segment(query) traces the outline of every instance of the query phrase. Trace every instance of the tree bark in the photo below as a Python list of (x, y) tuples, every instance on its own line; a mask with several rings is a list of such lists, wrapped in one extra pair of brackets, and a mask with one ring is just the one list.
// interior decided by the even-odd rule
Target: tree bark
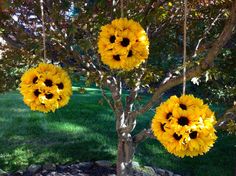
[(132, 176), (133, 174), (132, 162), (134, 154), (135, 148), (133, 144), (133, 142), (132, 137), (130, 133), (122, 133), (118, 134), (118, 152), (116, 168), (117, 172), (117, 176)]
[[(133, 129), (128, 130), (126, 129), (128, 121), (130, 123), (132, 122), (129, 120), (129, 116), (125, 109), (123, 107), (121, 95), (122, 93), (122, 85), (121, 81), (117, 78), (113, 77), (112, 82), (109, 87), (112, 94), (112, 98), (114, 103), (114, 110), (116, 122), (116, 130), (118, 137), (117, 161), (116, 166), (117, 176), (132, 176), (133, 174), (132, 165), (132, 161), (134, 153), (134, 149), (133, 140), (131, 134), (131, 133)], [(134, 125), (135, 127), (135, 122)]]

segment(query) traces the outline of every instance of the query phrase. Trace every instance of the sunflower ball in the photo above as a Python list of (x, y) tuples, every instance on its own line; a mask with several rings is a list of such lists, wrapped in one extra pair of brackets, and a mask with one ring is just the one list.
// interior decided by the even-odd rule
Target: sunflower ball
[(138, 66), (148, 58), (149, 50), (149, 41), (147, 35), (141, 25), (133, 20), (129, 20), (125, 18), (119, 18), (121, 19), (116, 19), (111, 22), (111, 24), (108, 24), (102, 27), (98, 40), (98, 51), (101, 56), (102, 62), (107, 65), (112, 69), (131, 70)]
[(179, 98), (175, 96), (170, 97), (167, 101), (163, 103), (156, 109), (156, 113), (152, 121), (151, 127), (155, 137), (156, 137), (169, 152), (179, 157), (189, 156), (191, 157), (204, 154), (212, 147), (217, 137), (215, 134), (214, 124), (216, 124), (214, 113), (209, 109), (208, 105), (204, 104), (202, 100), (195, 97), (191, 95), (183, 95)]
[(55, 66), (51, 64), (40, 63), (37, 68), (32, 68), (25, 72), (21, 78), (20, 89), (21, 94), (23, 95), (25, 104), (29, 106), (31, 110), (45, 112), (45, 113), (50, 111), (54, 112), (58, 108), (65, 106), (69, 101), (70, 97), (72, 94), (72, 88), (70, 79), (68, 75), (62, 68)]

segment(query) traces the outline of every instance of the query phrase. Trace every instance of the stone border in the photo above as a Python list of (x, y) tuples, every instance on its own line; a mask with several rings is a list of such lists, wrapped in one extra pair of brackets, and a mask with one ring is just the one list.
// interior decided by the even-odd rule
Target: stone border
[[(105, 160), (98, 160), (100, 161), (90, 162), (80, 162), (72, 164), (58, 165), (51, 163), (47, 163), (43, 165), (39, 165), (33, 164), (28, 167), (25, 171), (20, 170), (14, 173), (7, 173), (0, 169), (0, 176), (116, 176), (115, 165), (109, 161)], [(134, 174), (134, 176), (182, 176), (180, 175), (164, 169), (151, 167), (149, 166), (140, 166), (138, 162), (133, 162)]]

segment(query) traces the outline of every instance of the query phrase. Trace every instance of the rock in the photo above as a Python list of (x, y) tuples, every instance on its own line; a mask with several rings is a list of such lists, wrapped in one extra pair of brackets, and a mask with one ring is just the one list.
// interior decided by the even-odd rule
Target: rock
[(1, 169), (0, 170), (0, 176), (7, 176), (8, 175), (7, 172), (6, 172)]
[(144, 169), (145, 173), (146, 173), (150, 176), (156, 176), (156, 172), (155, 171), (153, 168), (148, 166), (144, 166)]
[(25, 173), (24, 172), (20, 170), (16, 172), (11, 176), (21, 176)]
[[(74, 175), (81, 176), (88, 176), (92, 175), (94, 176), (100, 174), (98, 175), (105, 176), (116, 176), (115, 171), (115, 165), (110, 162), (111, 161), (103, 160), (98, 160), (100, 161), (92, 162), (78, 162), (73, 164), (57, 165), (51, 163), (47, 163), (43, 166), (31, 164), (25, 172), (21, 171), (17, 171), (16, 173), (10, 174), (7, 173), (0, 169), (0, 176), (76, 176)], [(159, 168), (155, 168), (148, 166), (140, 166), (138, 162), (132, 162), (133, 169), (133, 176), (182, 176), (178, 174), (174, 174), (173, 172)]]
[(67, 166), (63, 165), (59, 165), (61, 166), (57, 166), (57, 170), (60, 172), (65, 172), (63, 171), (67, 170)]
[(44, 176), (40, 173), (36, 173), (36, 174), (33, 175), (35, 176)]
[(81, 170), (73, 169), (70, 173), (73, 175), (79, 175), (80, 171)]
[(91, 162), (82, 162), (78, 164), (79, 168), (86, 169), (90, 169), (93, 165), (93, 163)]
[(173, 172), (166, 170), (165, 173), (166, 176), (173, 176), (175, 174)]
[(47, 170), (43, 170), (40, 172), (44, 175), (49, 172)]
[(111, 167), (112, 165), (113, 164), (109, 161), (104, 160), (101, 160), (97, 161), (94, 163), (101, 167)]
[(89, 174), (82, 173), (78, 176), (89, 176)]
[(31, 174), (33, 175), (41, 170), (41, 167), (42, 166), (33, 164), (29, 166), (27, 171)]
[(49, 173), (48, 172), (47, 176), (54, 176), (58, 175), (58, 173), (54, 171)]
[(132, 163), (132, 167), (135, 168), (139, 168), (140, 166), (138, 162), (133, 161)]
[(155, 169), (157, 175), (158, 174), (162, 176), (165, 176), (165, 170), (160, 168), (156, 168), (158, 169)]
[(52, 171), (56, 170), (56, 165), (52, 163), (46, 163), (43, 167), (43, 169), (48, 171)]

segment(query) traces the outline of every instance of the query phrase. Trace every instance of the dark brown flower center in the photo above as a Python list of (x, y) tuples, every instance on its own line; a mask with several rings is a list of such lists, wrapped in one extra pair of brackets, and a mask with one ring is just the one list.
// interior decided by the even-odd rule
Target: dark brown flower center
[(114, 43), (116, 39), (117, 38), (113, 35), (112, 35), (109, 40), (110, 40), (111, 43)]
[(123, 47), (127, 47), (129, 45), (130, 41), (128, 38), (123, 38), (123, 41), (122, 39), (121, 44)]
[(189, 119), (187, 117), (183, 117), (183, 116), (178, 119), (178, 124), (182, 126), (190, 124), (189, 123)]
[(183, 104), (181, 104), (179, 105), (181, 109), (186, 110), (187, 110), (187, 106)]
[(34, 92), (34, 94), (37, 98), (39, 96), (40, 92), (37, 88)]
[(165, 127), (166, 123), (162, 124), (161, 122), (160, 126), (162, 131), (165, 132), (164, 125)]
[(46, 79), (45, 82), (44, 82), (47, 87), (51, 87), (52, 85), (52, 80), (48, 79)]
[(54, 94), (50, 93), (45, 95), (47, 99), (50, 99), (54, 96), (52, 95)]
[(169, 119), (172, 115), (172, 113), (170, 112), (166, 115), (166, 119)]
[(189, 135), (191, 139), (196, 139), (197, 137), (197, 131), (194, 131), (189, 134)]
[(179, 134), (174, 133), (173, 136), (178, 142), (182, 137), (182, 135), (177, 135)]
[(36, 75), (33, 79), (33, 82), (35, 85), (38, 79), (38, 77)]
[(129, 50), (127, 58), (128, 57), (132, 57), (133, 55), (133, 54), (132, 50)]
[(57, 85), (59, 89), (63, 89), (64, 88), (64, 84), (62, 83), (61, 83), (57, 84)]
[(120, 61), (120, 55), (113, 55), (113, 59), (117, 61)]

